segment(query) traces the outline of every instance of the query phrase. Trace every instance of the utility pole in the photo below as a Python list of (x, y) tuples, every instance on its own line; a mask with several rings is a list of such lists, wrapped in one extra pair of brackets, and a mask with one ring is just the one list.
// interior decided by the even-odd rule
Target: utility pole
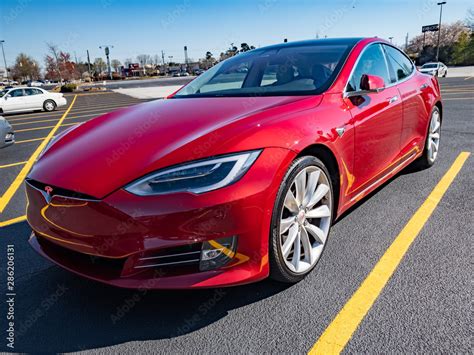
[(164, 71), (165, 76), (167, 73), (167, 71), (165, 59), (165, 54), (163, 50), (161, 50), (162, 59)]
[(90, 51), (86, 50), (87, 51), (87, 55), (88, 69), (89, 75), (92, 76), (91, 70), (91, 66), (89, 52)]
[(409, 33), (407, 32), (405, 39), (405, 51), (406, 51), (408, 47), (408, 43)]
[(6, 41), (4, 40), (0, 40), (0, 42), (2, 49), (3, 58), (5, 67), (5, 71), (7, 80), (8, 83), (9, 81), (8, 72), (6, 60), (4, 49), (4, 45), (2, 44)]
[(110, 52), (110, 48), (114, 48), (114, 46), (112, 45), (103, 45), (98, 47), (101, 49), (104, 48), (107, 60), (108, 74), (108, 75), (111, 81), (113, 79), (112, 74), (110, 63), (110, 58), (109, 56)]
[(187, 72), (188, 69), (188, 51), (187, 46), (184, 46), (184, 50), (185, 62), (185, 66)]
[(436, 4), (440, 6), (440, 13), (438, 31), (437, 47), (436, 58), (436, 62), (440, 61), (439, 60), (439, 47), (440, 37), (441, 27), (442, 13), (443, 5), (444, 5), (448, 2), (444, 1), (443, 1)]

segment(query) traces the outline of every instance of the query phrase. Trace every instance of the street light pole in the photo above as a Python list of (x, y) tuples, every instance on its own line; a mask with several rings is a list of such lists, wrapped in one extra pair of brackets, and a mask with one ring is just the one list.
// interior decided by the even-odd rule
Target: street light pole
[(8, 72), (6, 60), (4, 49), (4, 45), (2, 44), (6, 41), (4, 40), (0, 40), (0, 42), (2, 49), (3, 58), (5, 67), (5, 71), (7, 80), (8, 83), (9, 81)]
[(444, 5), (448, 2), (444, 1), (443, 1), (436, 4), (440, 6), (440, 13), (438, 31), (437, 47), (436, 58), (436, 62), (440, 61), (439, 60), (439, 53), (440, 37), (441, 27), (442, 13), (443, 5)]
[(390, 37), (388, 37), (388, 38), (390, 42), (391, 44), (394, 37), (392, 36)]
[(98, 47), (101, 48), (99, 49), (105, 48), (105, 52), (107, 60), (108, 72), (108, 73), (110, 80), (113, 80), (110, 63), (110, 59), (109, 57), (110, 49), (108, 48), (113, 48), (113, 46), (111, 45), (103, 45)]

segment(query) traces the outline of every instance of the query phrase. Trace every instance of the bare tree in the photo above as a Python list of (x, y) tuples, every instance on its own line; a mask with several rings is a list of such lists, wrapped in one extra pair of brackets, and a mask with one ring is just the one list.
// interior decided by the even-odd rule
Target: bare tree
[(122, 64), (121, 63), (119, 60), (115, 59), (114, 58), (111, 62), (111, 66), (114, 68), (115, 72), (117, 72), (118, 74), (118, 70)]
[(53, 57), (55, 62), (56, 70), (57, 70), (61, 85), (63, 81), (61, 73), (59, 66), (59, 53), (58, 46), (54, 44), (49, 42), (50, 43), (46, 43), (48, 50)]

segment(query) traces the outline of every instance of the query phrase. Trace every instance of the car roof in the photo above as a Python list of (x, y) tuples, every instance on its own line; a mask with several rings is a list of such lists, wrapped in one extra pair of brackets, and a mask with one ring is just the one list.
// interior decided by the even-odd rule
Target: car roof
[(355, 37), (351, 38), (332, 38), (316, 39), (297, 41), (293, 42), (281, 43), (273, 45), (258, 48), (255, 50), (268, 49), (278, 49), (296, 47), (302, 46), (321, 45), (344, 45), (353, 46), (365, 38), (363, 37)]

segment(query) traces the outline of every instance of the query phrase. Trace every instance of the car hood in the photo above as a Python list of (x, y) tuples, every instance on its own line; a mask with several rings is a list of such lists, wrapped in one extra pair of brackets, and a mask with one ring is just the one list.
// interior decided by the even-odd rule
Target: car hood
[(220, 129), (273, 108), (288, 104), (304, 99), (304, 97), (283, 97), (215, 98), (200, 98), (159, 100), (127, 108), (101, 116), (82, 124), (56, 140), (37, 162), (28, 177), (45, 184), (66, 189), (101, 198), (142, 176), (163, 167), (205, 157), (219, 152), (206, 148), (206, 144), (217, 146), (235, 137), (229, 137), (228, 128), (225, 134), (219, 134)]

